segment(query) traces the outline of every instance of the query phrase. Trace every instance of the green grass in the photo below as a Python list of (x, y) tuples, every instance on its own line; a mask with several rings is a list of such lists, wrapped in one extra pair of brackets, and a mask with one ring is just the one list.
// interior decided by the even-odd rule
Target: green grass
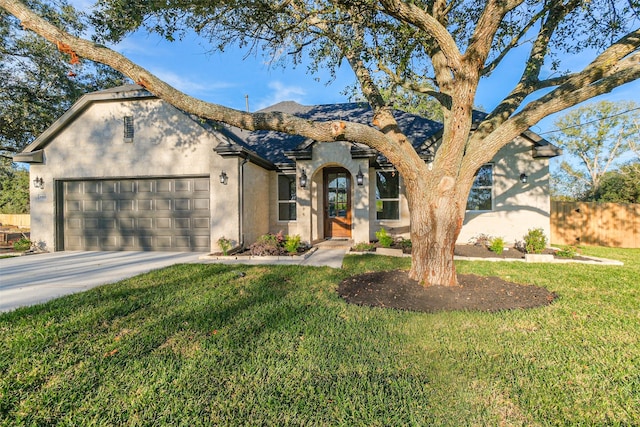
[(585, 248), (583, 253), (625, 261), (625, 267), (479, 262), (458, 262), (459, 272), (499, 276), (516, 282), (537, 284), (561, 295), (551, 306), (489, 314), (476, 312), (423, 314), (346, 305), (334, 292), (338, 282), (348, 275), (364, 271), (408, 267), (408, 260), (364, 255), (346, 258), (344, 271), (325, 268), (203, 265), (180, 265), (0, 316), (0, 425), (365, 425), (640, 425), (640, 250)]

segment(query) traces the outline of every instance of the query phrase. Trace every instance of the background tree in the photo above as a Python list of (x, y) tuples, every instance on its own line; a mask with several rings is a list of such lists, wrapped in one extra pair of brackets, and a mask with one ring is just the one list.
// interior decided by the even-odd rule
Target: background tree
[(618, 170), (605, 173), (601, 180), (599, 188), (594, 195), (593, 199), (600, 202), (627, 203), (640, 203), (640, 162), (633, 162), (620, 167)]
[(25, 214), (29, 212), (29, 171), (22, 169), (8, 168), (4, 170), (0, 170), (0, 213), (17, 214)]
[[(176, 107), (196, 115), (249, 130), (263, 129), (296, 134), (321, 142), (343, 140), (362, 143), (382, 153), (393, 164), (404, 179), (410, 213), (413, 254), (410, 276), (426, 285), (457, 285), (453, 256), (454, 246), (464, 221), (467, 198), (477, 171), (503, 147), (542, 118), (604, 93), (640, 77), (640, 29), (636, 26), (640, 6), (635, 2), (560, 0), (529, 2), (522, 0), (497, 0), (448, 2), (440, 0), (367, 0), (351, 1), (257, 0), (168, 0), (161, 2), (124, 2), (117, 0), (99, 0), (94, 22), (100, 35), (116, 41), (142, 27), (173, 40), (191, 29), (220, 49), (233, 44), (273, 53), (274, 60), (285, 58), (295, 65), (310, 57), (310, 71), (322, 66), (334, 70), (345, 61), (351, 69), (375, 116), (370, 126), (344, 121), (312, 122), (281, 113), (248, 113), (205, 102), (183, 94), (133, 62), (102, 45), (70, 35), (36, 14), (18, 0), (0, 0), (0, 6), (20, 19), (23, 25), (58, 45), (68, 46), (75, 54), (110, 65)], [(405, 89), (434, 97), (442, 105), (443, 131), (432, 167), (428, 167), (401, 131), (375, 80), (378, 72)], [(526, 54), (518, 74), (518, 80), (506, 97), (475, 127), (472, 121), (473, 104), (480, 80), (502, 65), (507, 55), (519, 47)], [(593, 59), (583, 69), (560, 72), (560, 55)]]
[(634, 102), (616, 102), (603, 101), (593, 104), (589, 104), (571, 111), (557, 120), (555, 125), (560, 131), (549, 139), (564, 150), (564, 159), (553, 177), (554, 194), (562, 194), (580, 200), (594, 200), (600, 192), (600, 186), (603, 178), (607, 173), (621, 165), (630, 155), (630, 142), (640, 137), (640, 131), (634, 124), (640, 117), (638, 107)]

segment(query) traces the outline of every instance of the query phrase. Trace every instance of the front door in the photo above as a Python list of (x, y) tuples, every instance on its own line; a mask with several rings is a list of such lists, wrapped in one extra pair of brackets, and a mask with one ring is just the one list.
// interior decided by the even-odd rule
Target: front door
[(351, 181), (350, 174), (345, 168), (328, 168), (324, 170), (324, 190), (325, 224), (325, 238), (351, 238)]

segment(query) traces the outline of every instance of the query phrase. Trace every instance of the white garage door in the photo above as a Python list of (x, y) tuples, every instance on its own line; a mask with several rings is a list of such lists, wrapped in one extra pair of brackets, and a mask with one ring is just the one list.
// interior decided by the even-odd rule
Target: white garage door
[(210, 251), (210, 204), (209, 177), (189, 177), (185, 178), (156, 178), (76, 181), (64, 181), (60, 186), (62, 193), (62, 238), (65, 250), (142, 250), (165, 251)]

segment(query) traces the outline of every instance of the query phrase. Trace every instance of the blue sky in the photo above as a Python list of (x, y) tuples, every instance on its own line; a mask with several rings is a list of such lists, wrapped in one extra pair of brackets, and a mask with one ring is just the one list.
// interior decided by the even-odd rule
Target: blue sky
[[(183, 92), (207, 101), (238, 109), (245, 110), (246, 96), (248, 94), (250, 111), (255, 111), (281, 101), (292, 100), (306, 105), (345, 102), (350, 101), (343, 93), (345, 88), (354, 82), (352, 71), (344, 66), (335, 79), (328, 86), (329, 74), (325, 71), (312, 75), (308, 74), (305, 66), (283, 68), (269, 65), (266, 58), (260, 55), (249, 55), (237, 49), (229, 49), (223, 53), (218, 52), (208, 53), (206, 45), (194, 35), (188, 35), (183, 41), (169, 42), (154, 35), (138, 32), (128, 37), (114, 48)], [(507, 56), (508, 61), (480, 84), (475, 104), (489, 111), (511, 90), (521, 71), (522, 61), (518, 61), (519, 52)], [(640, 82), (636, 81), (617, 89), (611, 93), (595, 99), (624, 100), (640, 101)], [(555, 129), (553, 123), (557, 115), (548, 118), (532, 127), (533, 131), (544, 134)], [(583, 68), (593, 57), (573, 58), (563, 63), (564, 67), (575, 70)], [(70, 0), (77, 7), (87, 10), (90, 6), (90, 0)]]
[[(249, 95), (249, 109), (255, 111), (281, 101), (292, 100), (306, 105), (345, 102), (349, 99), (342, 93), (346, 86), (353, 83), (352, 72), (346, 67), (339, 72), (336, 79), (328, 85), (329, 75), (327, 71), (312, 75), (308, 74), (304, 65), (284, 69), (278, 66), (270, 66), (261, 55), (249, 55), (236, 49), (230, 49), (224, 52), (207, 53), (206, 49), (194, 35), (180, 41), (171, 43), (152, 35), (137, 33), (129, 37), (114, 48), (182, 91), (207, 101), (244, 110), (246, 101), (245, 96)], [(504, 65), (489, 78), (482, 82), (477, 95), (476, 104), (489, 111), (509, 92), (518, 76), (521, 65), (514, 57), (512, 62)], [(597, 99), (640, 101), (640, 82), (636, 81)], [(547, 132), (554, 129), (552, 116), (532, 128), (535, 132)]]

